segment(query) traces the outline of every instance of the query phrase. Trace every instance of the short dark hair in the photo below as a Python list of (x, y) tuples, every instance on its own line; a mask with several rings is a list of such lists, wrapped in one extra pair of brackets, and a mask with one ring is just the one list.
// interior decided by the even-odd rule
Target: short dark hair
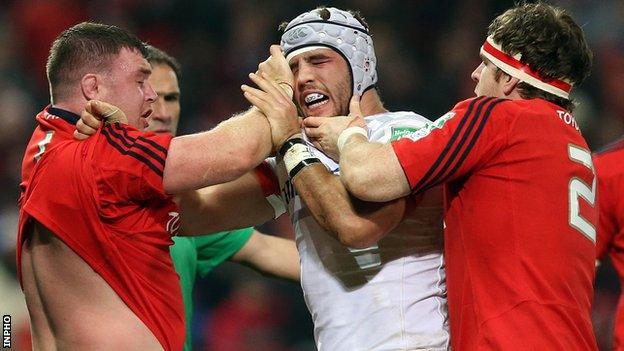
[[(359, 11), (355, 10), (345, 10), (353, 15), (358, 22), (369, 32), (369, 27), (367, 23), (364, 18)], [(330, 16), (330, 12), (328, 11), (326, 6), (320, 6), (315, 9), (320, 15), (323, 20), (329, 20)], [(289, 22), (290, 21), (284, 21), (278, 26), (278, 31), (284, 32)]]
[[(531, 4), (527, 3), (521, 3), (503, 13), (492, 22), (488, 29), (488, 36), (492, 36), (493, 40), (501, 45), (503, 50), (512, 55), (521, 54), (521, 61), (548, 79), (564, 79), (570, 82), (575, 86), (581, 84), (590, 74), (593, 56), (585, 39), (583, 31), (563, 9), (540, 2)], [(574, 107), (574, 102), (554, 95), (522, 82), (518, 86), (519, 93), (524, 99), (537, 98), (542, 98), (572, 111)]]
[(109, 68), (115, 56), (124, 48), (137, 51), (147, 58), (147, 51), (143, 42), (130, 32), (115, 26), (89, 22), (83, 22), (64, 31), (56, 38), (51, 47), (46, 66), (46, 71), (50, 87), (50, 92), (53, 104), (56, 99), (63, 98), (69, 87), (78, 82), (84, 74), (91, 72), (100, 72)]
[(148, 54), (147, 59), (151, 64), (162, 64), (167, 65), (173, 70), (176, 75), (176, 77), (180, 78), (181, 66), (179, 62), (174, 58), (162, 50), (151, 45), (146, 45), (147, 50)]

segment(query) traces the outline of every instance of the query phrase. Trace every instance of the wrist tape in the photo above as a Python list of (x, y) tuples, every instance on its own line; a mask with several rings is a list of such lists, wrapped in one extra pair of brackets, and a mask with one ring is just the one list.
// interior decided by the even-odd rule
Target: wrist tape
[(286, 141), (279, 151), (279, 152), (283, 159), (288, 174), (291, 179), (304, 168), (309, 165), (316, 163), (320, 163), (319, 159), (315, 157), (313, 153), (301, 138), (293, 138)]

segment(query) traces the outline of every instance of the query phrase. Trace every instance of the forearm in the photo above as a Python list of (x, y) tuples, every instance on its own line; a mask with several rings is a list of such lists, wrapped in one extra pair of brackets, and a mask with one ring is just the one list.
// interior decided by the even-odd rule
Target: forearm
[(266, 235), (254, 230), (247, 244), (232, 257), (232, 261), (242, 263), (265, 275), (296, 281), (300, 281), (300, 265), (298, 252), (294, 241), (271, 235)]
[(256, 108), (252, 108), (246, 112), (225, 121), (210, 131), (176, 138), (172, 139), (165, 166), (163, 180), (165, 190), (169, 193), (177, 193), (191, 189), (195, 189), (236, 179), (260, 163), (271, 152), (272, 144), (269, 124), (264, 115)]
[(348, 247), (362, 248), (371, 246), (397, 226), (403, 216), (406, 202), (402, 199), (386, 203), (367, 203), (351, 197), (338, 177), (330, 173), (322, 164), (307, 166), (294, 178), (294, 184), (297, 192), (316, 220), (326, 231)]
[(390, 201), (410, 194), (411, 189), (401, 166), (390, 144), (369, 142), (363, 137), (359, 135), (353, 135), (341, 150), (340, 157), (341, 180), (350, 193), (362, 200), (378, 202)]
[(176, 196), (181, 212), (181, 224), (180, 235), (202, 235), (220, 231), (237, 229), (261, 224), (272, 218), (274, 211), (265, 198), (256, 178), (251, 172), (234, 181), (187, 192)]

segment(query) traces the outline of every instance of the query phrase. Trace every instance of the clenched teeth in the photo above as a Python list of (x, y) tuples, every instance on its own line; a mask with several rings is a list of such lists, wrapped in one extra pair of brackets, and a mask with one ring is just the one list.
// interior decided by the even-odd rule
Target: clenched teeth
[(328, 97), (320, 93), (311, 93), (306, 96), (305, 96), (304, 100), (305, 104), (309, 107), (310, 105), (318, 103), (323, 102), (328, 99)]

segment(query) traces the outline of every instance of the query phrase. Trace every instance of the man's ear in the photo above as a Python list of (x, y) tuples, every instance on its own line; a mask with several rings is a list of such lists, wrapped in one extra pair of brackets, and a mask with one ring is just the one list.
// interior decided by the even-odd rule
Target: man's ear
[(100, 92), (99, 80), (99, 76), (95, 74), (90, 73), (85, 75), (81, 78), (80, 84), (81, 91), (86, 100), (92, 100), (97, 98)]
[(519, 79), (511, 76), (507, 74), (504, 74), (502, 78), (503, 80), (503, 92), (505, 96), (509, 96), (514, 90), (519, 83), (520, 81)]

